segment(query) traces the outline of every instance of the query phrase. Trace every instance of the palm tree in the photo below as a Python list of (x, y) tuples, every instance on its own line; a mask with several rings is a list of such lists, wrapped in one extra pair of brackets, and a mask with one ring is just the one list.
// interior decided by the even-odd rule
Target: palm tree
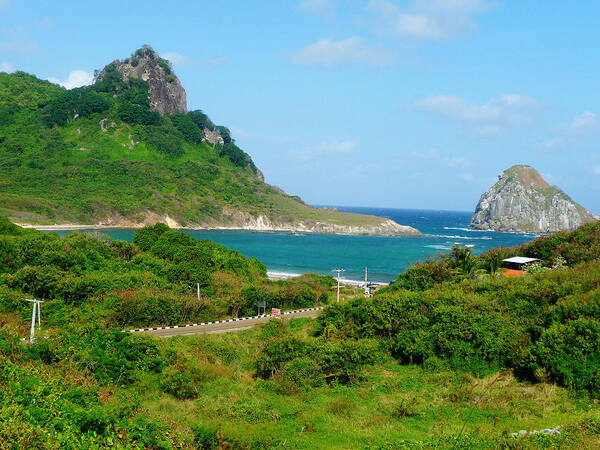
[(452, 247), (452, 253), (450, 257), (450, 263), (456, 270), (458, 274), (465, 278), (471, 278), (477, 274), (478, 270), (478, 260), (472, 253), (471, 249), (461, 247), (457, 245)]

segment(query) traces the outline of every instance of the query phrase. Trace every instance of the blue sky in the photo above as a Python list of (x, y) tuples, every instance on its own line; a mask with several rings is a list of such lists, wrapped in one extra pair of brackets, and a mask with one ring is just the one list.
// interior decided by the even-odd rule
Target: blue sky
[(600, 214), (600, 100), (598, 55), (600, 2), (457, 0), (328, 0), (181, 2), (150, 1), (56, 2), (0, 0), (0, 71), (22, 70), (71, 86), (88, 82), (93, 71), (147, 43), (172, 62), (187, 92), (189, 109), (203, 109), (216, 123), (228, 126), (239, 144), (264, 172), (267, 181), (312, 203), (472, 211), (480, 195), (491, 186), (502, 170), (516, 163), (529, 164), (587, 208)]

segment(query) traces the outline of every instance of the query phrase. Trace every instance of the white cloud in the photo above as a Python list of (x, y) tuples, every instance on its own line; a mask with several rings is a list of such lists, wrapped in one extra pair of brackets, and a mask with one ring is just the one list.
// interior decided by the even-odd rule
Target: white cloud
[(221, 56), (223, 57), (218, 57), (204, 60), (199, 62), (199, 65), (204, 68), (208, 68), (211, 69), (217, 66), (225, 63), (229, 61), (229, 57), (225, 56)]
[(474, 165), (472, 161), (467, 158), (463, 156), (456, 156), (452, 157), (447, 157), (443, 159), (443, 161), (448, 167), (453, 168), (466, 168), (471, 167)]
[(323, 141), (310, 149), (315, 152), (321, 154), (348, 154), (354, 152), (358, 146), (358, 141), (351, 139), (344, 140), (339, 140)]
[(333, 4), (331, 0), (303, 0), (299, 5), (299, 7), (302, 11), (321, 17), (329, 16), (333, 14), (334, 8)]
[(541, 150), (546, 151), (551, 151), (556, 149), (562, 147), (568, 143), (568, 140), (562, 137), (556, 137), (547, 139), (538, 143), (537, 145)]
[(75, 70), (70, 72), (66, 80), (62, 80), (51, 77), (47, 80), (53, 83), (61, 85), (67, 89), (71, 89), (91, 84), (93, 81), (93, 74), (89, 73), (82, 70)]
[(8, 53), (12, 53), (25, 56), (35, 56), (39, 54), (40, 50), (37, 44), (25, 42), (26, 41), (15, 39), (10, 39), (12, 40), (0, 41), (0, 52)]
[(7, 62), (0, 62), (0, 72), (4, 72), (9, 73), (14, 72), (15, 69), (13, 65)]
[(440, 157), (438, 151), (434, 149), (427, 149), (429, 150), (421, 151), (413, 151), (409, 153), (400, 155), (401, 158), (409, 158), (426, 159), (428, 160), (433, 159), (437, 159)]
[(466, 169), (475, 166), (474, 162), (467, 157), (462, 155), (454, 156), (443, 156), (435, 149), (430, 149), (423, 151), (415, 151), (404, 154), (400, 154), (397, 163), (401, 166), (405, 165), (405, 159), (427, 160), (428, 165), (434, 162), (452, 169)]
[(176, 52), (169, 52), (161, 54), (161, 57), (178, 66), (185, 66), (185, 65), (189, 64), (189, 57), (186, 56)]
[(359, 142), (353, 139), (347, 139), (345, 140), (338, 140), (322, 141), (316, 145), (308, 146), (298, 151), (291, 153), (292, 158), (301, 161), (309, 161), (317, 159), (324, 156), (341, 156), (351, 154), (358, 148)]
[(474, 15), (482, 13), (491, 8), (492, 4), (484, 0), (414, 0), (408, 8), (402, 9), (387, 0), (371, 0), (368, 5), (368, 9), (377, 13), (377, 20), (373, 25), (377, 30), (386, 34), (401, 38), (423, 41), (432, 40), (444, 40), (476, 30), (477, 26), (473, 19)]
[[(22, 25), (4, 26), (0, 27), (0, 34), (3, 39), (0, 43), (0, 53), (13, 53), (24, 56), (36, 56), (41, 53), (36, 41), (32, 40), (32, 36), (46, 31), (54, 26), (54, 19), (50, 17), (45, 17), (29, 25)], [(10, 2), (4, 1), (4, 5), (10, 5)], [(2, 0), (0, 0), (0, 9), (2, 6)]]
[(536, 144), (542, 151), (551, 151), (560, 149), (571, 146), (579, 139), (588, 138), (594, 136), (600, 130), (600, 119), (594, 112), (586, 111), (576, 116), (570, 121), (556, 125), (551, 131), (552, 136)]
[(469, 103), (456, 96), (448, 95), (431, 96), (413, 103), (415, 109), (433, 114), (450, 120), (469, 124), (474, 127), (477, 134), (484, 137), (493, 137), (499, 135), (504, 129), (530, 125), (533, 121), (537, 112), (541, 109), (540, 103), (533, 98), (514, 94), (506, 94), (497, 99), (493, 98), (482, 104)]
[(575, 117), (571, 121), (557, 126), (557, 133), (564, 136), (579, 137), (585, 137), (593, 134), (598, 130), (600, 123), (598, 116), (592, 112), (586, 111)]
[(337, 42), (329, 39), (321, 39), (314, 43), (295, 53), (291, 59), (293, 63), (303, 65), (329, 67), (351, 64), (365, 64), (369, 66), (384, 66), (393, 63), (396, 55), (383, 49), (369, 46), (362, 37), (351, 37)]

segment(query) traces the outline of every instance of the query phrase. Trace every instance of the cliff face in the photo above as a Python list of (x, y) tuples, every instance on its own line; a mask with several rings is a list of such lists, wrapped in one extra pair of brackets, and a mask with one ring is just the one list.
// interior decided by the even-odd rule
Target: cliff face
[(600, 219), (592, 213), (576, 203), (560, 190), (549, 185), (534, 168), (528, 166), (516, 165), (499, 174), (499, 180), (495, 185), (482, 195), (477, 205), (470, 224), (471, 229), (516, 232), (532, 232), (541, 233), (554, 232), (573, 229), (584, 224)]
[[(181, 83), (171, 68), (169, 62), (163, 59), (148, 46), (139, 50), (130, 57), (122, 61), (118, 60), (113, 61), (117, 69), (126, 81), (129, 77), (141, 79), (147, 82), (149, 86), (150, 100), (150, 105), (152, 109), (162, 114), (187, 113), (187, 106), (186, 93)], [(102, 80), (105, 71), (103, 70), (98, 77), (98, 81)]]

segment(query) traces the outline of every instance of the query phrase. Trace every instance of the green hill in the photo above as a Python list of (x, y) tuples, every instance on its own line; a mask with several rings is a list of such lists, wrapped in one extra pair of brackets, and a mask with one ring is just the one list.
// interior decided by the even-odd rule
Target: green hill
[(21, 224), (49, 225), (54, 224), (80, 224), (136, 227), (161, 221), (177, 227), (227, 227), (263, 230), (276, 229), (375, 234), (418, 234), (416, 230), (382, 218), (317, 209), (306, 204), (298, 197), (288, 195), (276, 187), (265, 184), (251, 157), (239, 148), (226, 127), (214, 125), (208, 116), (201, 111), (187, 111), (184, 91), (169, 64), (146, 46), (123, 61), (115, 61), (103, 69), (92, 86), (67, 90), (22, 72), (11, 74), (0, 73), (0, 213)]

